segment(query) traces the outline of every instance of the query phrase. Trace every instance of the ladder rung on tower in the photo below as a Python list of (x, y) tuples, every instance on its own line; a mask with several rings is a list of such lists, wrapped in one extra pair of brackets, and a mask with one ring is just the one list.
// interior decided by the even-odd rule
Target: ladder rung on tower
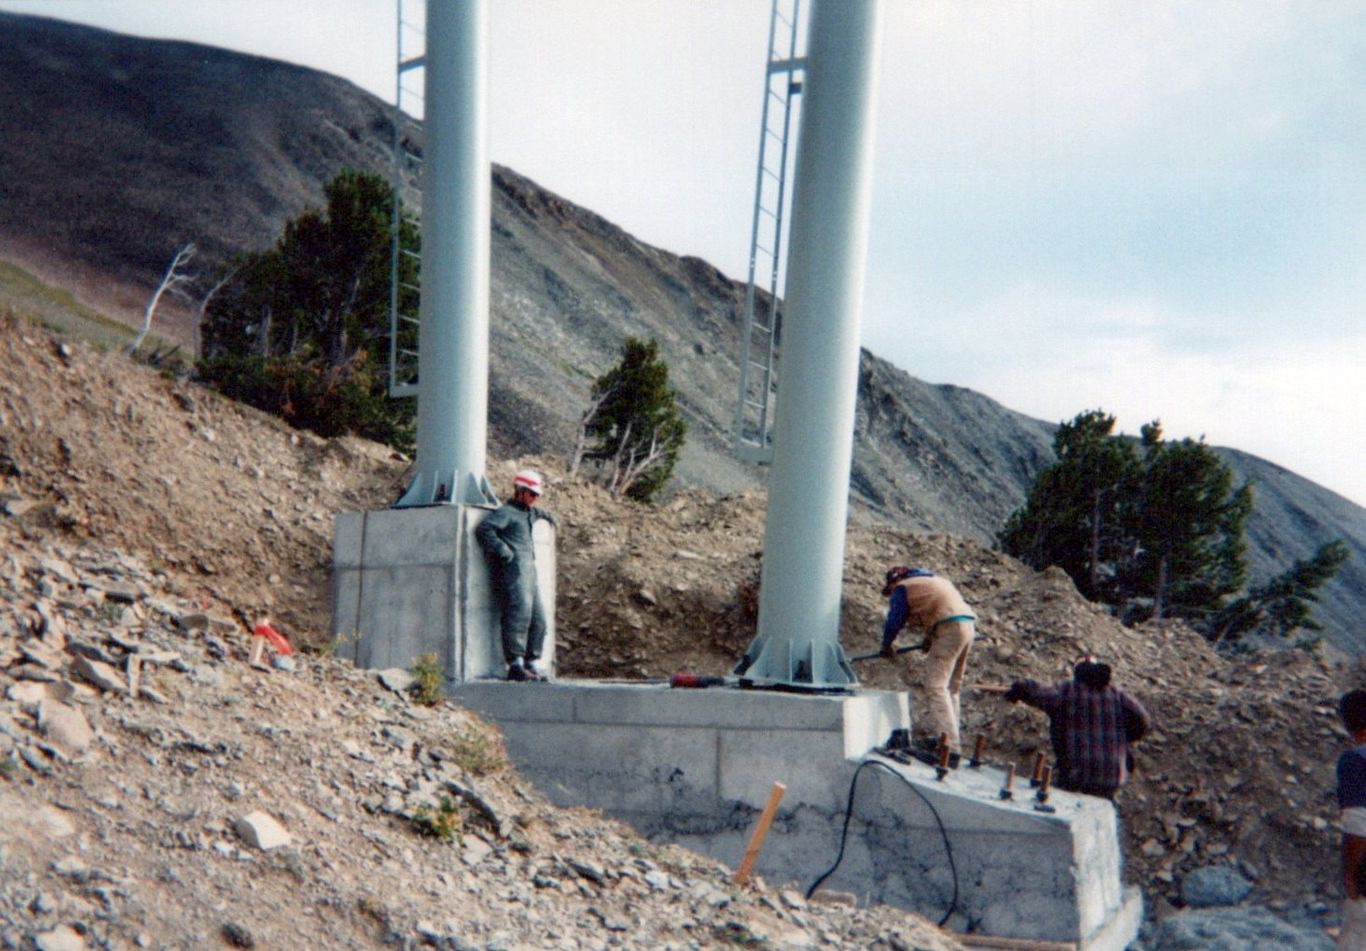
[(772, 432), (781, 319), (775, 308), (782, 297), (785, 275), (782, 258), (789, 199), (787, 184), (796, 149), (791, 146), (797, 130), (796, 120), (805, 62), (797, 57), (801, 0), (773, 0), (770, 23), (747, 284), (742, 328), (739, 391), (733, 437), (733, 452), (745, 461), (768, 462), (772, 457)]
[(412, 137), (421, 127), (426, 59), (425, 40), (425, 0), (396, 0), (397, 11), (396, 92), (393, 115), (392, 172), (393, 216), (391, 226), (391, 268), (388, 393), (392, 397), (416, 396), (418, 391), (418, 335), (420, 288), (420, 254), (402, 246), (401, 237), (406, 207), (409, 222), (420, 201), (418, 186), (408, 182), (420, 182), (421, 155), (411, 149)]

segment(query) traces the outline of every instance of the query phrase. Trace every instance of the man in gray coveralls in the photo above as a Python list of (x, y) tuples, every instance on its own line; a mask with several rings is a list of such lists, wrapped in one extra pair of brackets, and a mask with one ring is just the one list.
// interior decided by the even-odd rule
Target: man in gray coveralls
[(515, 474), (513, 498), (485, 517), (475, 530), (475, 536), (490, 560), (493, 585), (499, 599), (502, 645), (509, 681), (545, 681), (545, 677), (534, 665), (541, 653), (546, 632), (546, 622), (537, 584), (532, 531), (537, 520), (544, 519), (555, 525), (554, 516), (535, 508), (543, 489), (543, 479), (536, 470), (524, 469)]

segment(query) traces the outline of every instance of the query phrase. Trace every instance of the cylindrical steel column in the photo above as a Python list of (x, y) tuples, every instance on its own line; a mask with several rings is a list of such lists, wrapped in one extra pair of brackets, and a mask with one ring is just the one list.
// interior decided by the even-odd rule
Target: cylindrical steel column
[(880, 33), (880, 0), (816, 0), (812, 3), (780, 348), (781, 381), (778, 394), (761, 583), (758, 634), (739, 669), (748, 678), (809, 688), (835, 688), (857, 682), (839, 646), (839, 619), (860, 343), (860, 330), (870, 199), (877, 59)]
[(417, 437), (415, 477), (400, 505), (420, 505), (440, 501), (473, 502), (489, 501), (483, 489), (486, 457), (489, 349), (490, 183), (487, 125), (488, 0), (427, 0), (424, 145)]

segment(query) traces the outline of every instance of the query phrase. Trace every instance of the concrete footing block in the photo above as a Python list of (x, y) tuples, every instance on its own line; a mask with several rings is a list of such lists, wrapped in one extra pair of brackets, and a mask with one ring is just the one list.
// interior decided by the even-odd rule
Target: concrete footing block
[(861, 900), (903, 907), (937, 921), (951, 905), (950, 929), (1002, 937), (1073, 942), (1086, 951), (1119, 951), (1136, 935), (1142, 915), (1141, 896), (1121, 884), (1117, 817), (1109, 801), (1054, 791), (1045, 807), (1022, 785), (1010, 801), (999, 798), (1005, 771), (988, 766), (951, 770), (941, 777), (928, 765), (900, 763), (871, 754), (897, 728), (911, 727), (905, 693), (857, 690), (841, 695), (807, 695), (735, 688), (672, 691), (667, 685), (578, 682), (519, 684), (485, 681), (459, 685), (453, 698), (500, 724), (512, 762), (558, 805), (590, 805), (629, 822), (653, 840), (675, 842), (736, 866), (774, 780), (788, 788), (755, 869), (762, 875), (806, 887), (829, 868), (840, 848), (847, 809), (850, 816), (841, 864), (822, 887), (858, 895)]
[[(502, 677), (506, 671), (499, 629), (499, 612), (485, 557), (473, 531), (491, 508), (464, 504), (438, 505), (337, 515), (333, 537), (332, 633), (338, 644), (338, 654), (365, 668), (410, 668), (419, 657), (434, 654), (445, 673), (447, 687), (481, 678)], [(534, 533), (537, 580), (549, 627), (539, 666), (554, 670), (555, 534), (547, 522), (540, 521)]]

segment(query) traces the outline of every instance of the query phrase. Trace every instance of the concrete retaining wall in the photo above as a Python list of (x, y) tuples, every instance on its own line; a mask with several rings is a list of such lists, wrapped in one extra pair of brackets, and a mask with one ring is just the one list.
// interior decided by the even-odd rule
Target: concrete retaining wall
[(844, 859), (825, 885), (855, 893), (863, 900), (909, 908), (937, 922), (953, 904), (949, 928), (998, 936), (1080, 942), (1087, 949), (1122, 949), (1137, 932), (1142, 900), (1121, 888), (1117, 823), (1112, 805), (1102, 800), (1058, 792), (1049, 799), (1054, 812), (1039, 812), (1026, 783), (1009, 802), (998, 798), (1004, 772), (991, 768), (951, 770), (941, 782), (931, 766), (888, 762), (859, 769), (868, 751), (884, 742), (893, 728), (910, 726), (906, 694), (877, 690), (828, 697), (731, 688), (672, 690), (666, 686), (582, 682), (533, 685), (475, 682), (456, 688), (455, 699), (495, 720), (505, 732), (509, 754), (520, 770), (559, 805), (589, 805), (626, 820), (648, 837), (681, 844), (736, 866), (774, 780), (786, 784), (786, 795), (756, 867), (771, 882), (795, 881), (803, 890), (831, 866), (837, 854), (852, 777), (859, 771)]

